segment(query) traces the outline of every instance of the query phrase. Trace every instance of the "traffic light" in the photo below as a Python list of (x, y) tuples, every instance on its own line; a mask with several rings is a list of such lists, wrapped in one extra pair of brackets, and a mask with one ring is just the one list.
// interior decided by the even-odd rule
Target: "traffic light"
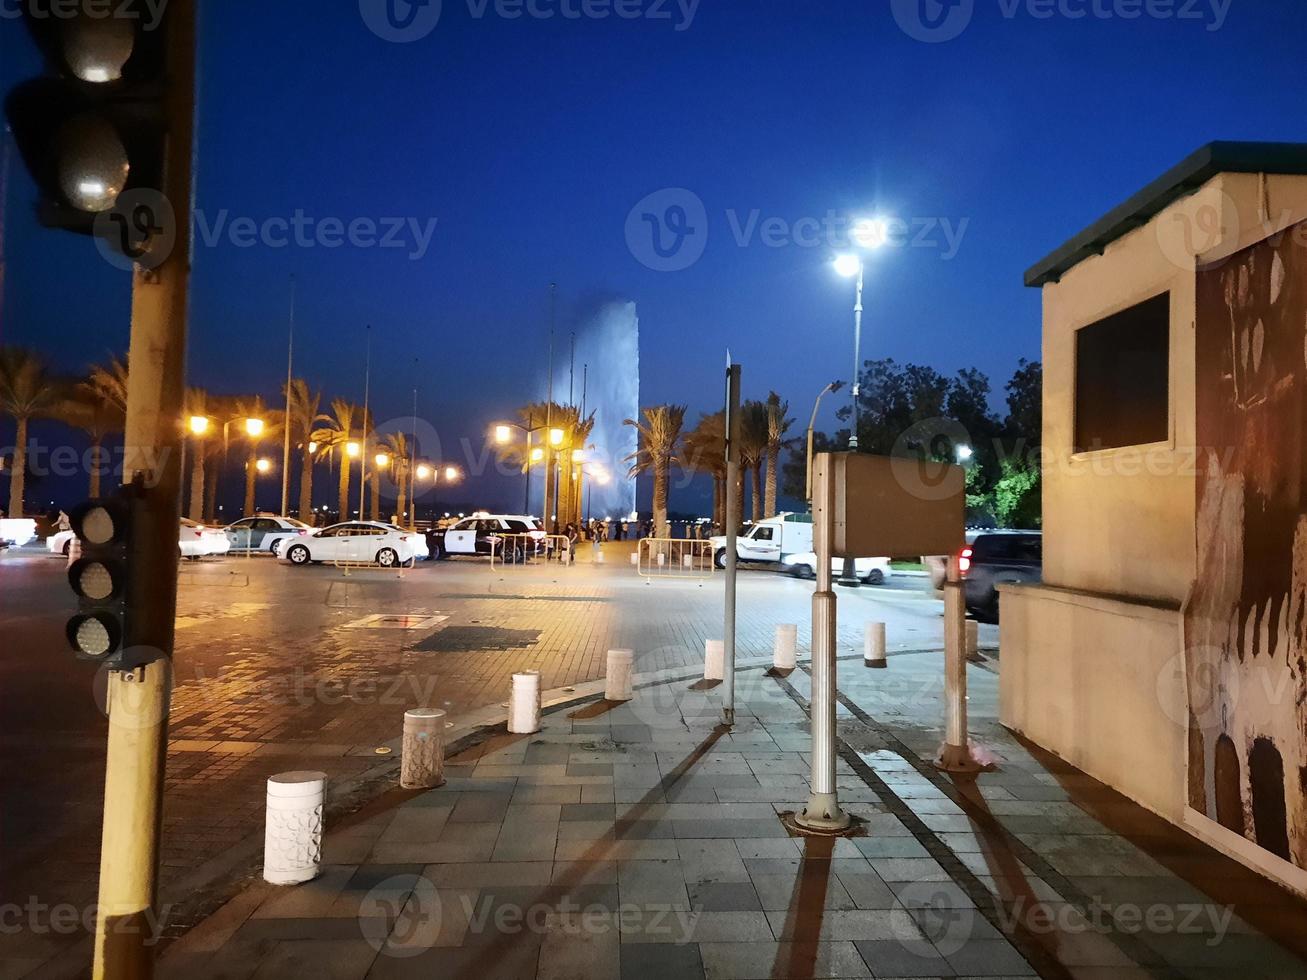
[(142, 658), (132, 630), (129, 602), (137, 537), (143, 528), (140, 514), (143, 498), (139, 485), (127, 485), (111, 497), (89, 501), (74, 510), (70, 517), (73, 532), (78, 540), (80, 555), (69, 567), (68, 579), (79, 600), (79, 611), (67, 624), (67, 637), (78, 658), (108, 665), (117, 669), (131, 669), (153, 658)]
[(23, 17), (46, 61), (47, 75), (18, 85), (5, 100), (5, 112), (21, 156), (38, 187), (37, 219), (46, 226), (101, 237), (115, 251), (139, 260), (149, 252), (152, 239), (162, 235), (166, 202), (162, 193), (164, 173), (167, 20), (166, 5), (147, 0), (28, 0), (22, 5)]

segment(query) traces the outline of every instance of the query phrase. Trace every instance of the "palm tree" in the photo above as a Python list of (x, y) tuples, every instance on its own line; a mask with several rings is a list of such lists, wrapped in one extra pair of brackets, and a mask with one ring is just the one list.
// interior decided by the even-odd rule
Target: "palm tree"
[(725, 412), (720, 411), (712, 414), (702, 414), (696, 427), (685, 435), (682, 441), (681, 465), (685, 469), (710, 475), (713, 481), (713, 505), (712, 518), (715, 526), (724, 527), (726, 464)]
[(667, 518), (669, 471), (675, 455), (684, 421), (686, 406), (665, 404), (643, 408), (643, 421), (625, 419), (623, 424), (635, 427), (639, 434), (639, 447), (625, 459), (631, 463), (630, 474), (633, 478), (651, 471), (654, 481), (653, 507), (654, 511), (655, 537), (667, 538)]
[[(190, 519), (199, 522), (203, 520), (206, 470), (206, 456), (208, 452), (208, 445), (201, 434), (190, 439), (190, 447), (193, 455), (191, 472), (190, 497), (188, 512)], [(208, 400), (207, 392), (200, 388), (188, 387), (185, 394), (183, 416), (183, 421), (188, 422), (191, 417), (207, 418)]]
[(407, 488), (410, 477), (410, 446), (404, 433), (394, 433), (385, 437), (382, 444), (383, 450), (389, 455), (392, 478), (395, 484), (397, 498), (396, 509), (397, 523), (403, 523), (406, 511)]
[(237, 398), (235, 405), (234, 417), (262, 419), (264, 424), (258, 436), (248, 436), (248, 450), (245, 471), (245, 493), (243, 511), (244, 516), (252, 516), (256, 511), (255, 493), (258, 457), (257, 450), (259, 441), (277, 434), (280, 430), (284, 413), (269, 409), (261, 396)]
[(93, 499), (100, 496), (103, 461), (103, 440), (112, 433), (123, 430), (125, 423), (125, 383), (120, 388), (116, 384), (110, 388), (96, 383), (97, 376), (107, 377), (110, 369), (96, 367), (92, 369), (88, 378), (62, 388), (61, 398), (51, 413), (68, 425), (83, 430), (90, 438), (88, 496)]
[(352, 458), (348, 450), (350, 443), (359, 443), (359, 437), (355, 432), (361, 428), (363, 414), (360, 407), (344, 399), (336, 398), (331, 403), (332, 414), (327, 417), (328, 427), (313, 433), (312, 440), (321, 444), (339, 466), (338, 493), (339, 521), (348, 521), (351, 466)]
[(9, 517), (23, 517), (27, 446), (27, 429), (30, 420), (48, 413), (55, 408), (59, 400), (59, 390), (52, 384), (44, 363), (32, 352), (23, 348), (10, 346), (0, 348), (0, 412), (14, 418), (16, 425), (15, 440), (10, 480)]
[[(753, 522), (760, 521), (763, 515), (762, 468), (766, 456), (769, 438), (769, 413), (767, 404), (754, 400), (744, 401), (741, 407), (740, 434), (740, 459), (742, 467), (752, 476), (751, 508)], [(742, 512), (743, 485), (742, 481), (737, 491), (737, 501), (742, 505), (736, 512)]]
[(787, 418), (789, 406), (787, 401), (782, 401), (779, 395), (773, 391), (769, 395), (766, 405), (768, 412), (768, 437), (766, 447), (766, 456), (767, 470), (764, 509), (766, 517), (776, 516), (777, 508), (777, 493), (779, 458), (785, 443), (785, 434), (794, 423), (793, 418)]
[(298, 513), (301, 520), (307, 520), (312, 510), (312, 493), (313, 467), (315, 459), (314, 442), (315, 426), (320, 422), (331, 423), (331, 418), (320, 413), (321, 392), (312, 392), (306, 380), (297, 378), (291, 380), (288, 392), (283, 385), (283, 393), (287, 398), (292, 441), (296, 442), (301, 453), (301, 468)]

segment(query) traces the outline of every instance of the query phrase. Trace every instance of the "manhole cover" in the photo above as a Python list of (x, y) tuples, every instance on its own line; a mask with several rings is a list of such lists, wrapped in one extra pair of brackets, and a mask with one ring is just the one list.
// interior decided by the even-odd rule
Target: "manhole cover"
[(378, 629), (421, 630), (430, 629), (446, 621), (450, 617), (444, 616), (424, 616), (375, 614), (343, 625), (348, 629)]
[(457, 626), (445, 628), (415, 645), (414, 649), (425, 651), (445, 652), (501, 651), (531, 646), (538, 641), (541, 631), (481, 626)]

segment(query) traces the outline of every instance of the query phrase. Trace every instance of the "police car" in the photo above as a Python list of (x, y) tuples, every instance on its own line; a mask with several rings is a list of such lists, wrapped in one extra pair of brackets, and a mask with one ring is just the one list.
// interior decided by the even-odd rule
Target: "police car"
[(458, 521), (446, 528), (429, 530), (426, 536), (431, 557), (438, 560), (453, 556), (488, 556), (501, 550), (503, 540), (512, 541), (518, 550), (525, 548), (528, 541), (534, 541), (534, 550), (542, 550), (546, 544), (546, 533), (539, 519), (524, 515), (497, 515), (478, 513)]

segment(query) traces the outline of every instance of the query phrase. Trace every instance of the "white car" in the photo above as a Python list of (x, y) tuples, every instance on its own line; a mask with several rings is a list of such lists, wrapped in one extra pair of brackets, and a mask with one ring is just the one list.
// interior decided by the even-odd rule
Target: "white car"
[(225, 533), (230, 543), (232, 551), (247, 552), (264, 551), (275, 554), (278, 541), (308, 534), (313, 529), (308, 525), (292, 518), (264, 514), (260, 514), (233, 523), (225, 528)]
[(428, 533), (428, 546), (435, 558), (442, 559), (448, 556), (469, 555), (490, 555), (500, 550), (503, 537), (508, 535), (528, 537), (534, 541), (536, 551), (545, 548), (547, 541), (547, 535), (539, 519), (526, 515), (497, 515), (478, 513), (460, 521), (447, 528), (434, 530)]
[[(854, 560), (854, 570), (858, 578), (869, 585), (880, 585), (893, 574), (888, 556), (876, 558), (858, 558)], [(814, 552), (792, 554), (786, 557), (781, 568), (798, 578), (815, 578), (817, 558)], [(832, 572), (838, 576), (843, 572), (844, 558), (832, 558)]]
[(203, 557), (229, 554), (231, 545), (223, 529), (210, 527), (183, 517), (180, 522), (179, 548), (181, 557), (196, 560)]
[(36, 538), (36, 523), (33, 519), (17, 518), (0, 518), (0, 546), (10, 545), (21, 547)]
[(296, 565), (305, 565), (315, 562), (374, 563), (384, 567), (394, 567), (400, 564), (411, 564), (419, 554), (417, 540), (420, 536), (381, 522), (355, 521), (335, 525), (292, 538), (285, 538), (277, 543), (275, 553), (278, 558)]
[[(182, 518), (179, 529), (179, 552), (181, 557), (191, 559), (227, 554), (230, 549), (230, 543), (224, 531)], [(55, 533), (46, 539), (47, 548), (50, 553), (68, 556), (74, 537), (72, 530), (66, 530)]]

